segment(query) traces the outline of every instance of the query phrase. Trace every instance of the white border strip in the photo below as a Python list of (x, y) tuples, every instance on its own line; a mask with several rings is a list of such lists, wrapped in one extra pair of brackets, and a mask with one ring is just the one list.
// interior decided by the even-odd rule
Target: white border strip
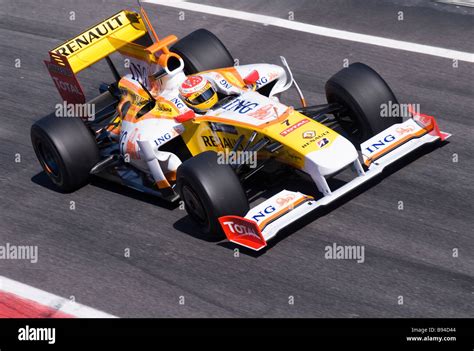
[(242, 11), (234, 10), (188, 2), (164, 0), (144, 0), (144, 2), (176, 8), (236, 19), (284, 28), (322, 36), (334, 38), (367, 44), (424, 54), (474, 63), (474, 53), (463, 52), (449, 49), (408, 42), (369, 35), (340, 30), (298, 22), (283, 19), (270, 16), (249, 13)]
[(27, 285), (2, 276), (0, 276), (0, 291), (11, 293), (25, 299), (27, 299), (55, 310), (80, 318), (117, 318), (117, 317), (67, 299)]

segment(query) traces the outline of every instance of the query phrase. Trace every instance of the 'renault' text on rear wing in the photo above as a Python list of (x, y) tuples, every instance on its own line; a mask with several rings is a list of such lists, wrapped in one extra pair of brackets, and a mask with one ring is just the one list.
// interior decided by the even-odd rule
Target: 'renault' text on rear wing
[[(168, 58), (173, 57), (179, 58), (179, 56), (169, 51), (168, 46), (178, 40), (174, 34), (160, 40), (152, 27), (145, 11), (141, 6), (140, 10), (141, 14), (131, 11), (123, 10), (49, 51), (50, 61), (44, 61), (56, 87), (60, 95), (65, 102), (73, 104), (83, 104), (86, 100), (85, 95), (76, 75), (79, 72), (105, 58), (117, 81), (121, 78), (111, 61), (109, 55), (117, 51), (129, 58), (144, 65), (158, 65), (166, 67)], [(139, 38), (146, 46), (136, 43)]]

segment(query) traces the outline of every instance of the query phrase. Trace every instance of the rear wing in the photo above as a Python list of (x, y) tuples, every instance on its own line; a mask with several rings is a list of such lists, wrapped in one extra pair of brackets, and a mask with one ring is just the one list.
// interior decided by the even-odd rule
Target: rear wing
[(98, 24), (86, 30), (77, 36), (63, 43), (49, 52), (50, 60), (45, 62), (49, 72), (63, 100), (69, 103), (85, 103), (85, 96), (75, 74), (90, 66), (137, 39), (148, 33), (145, 25), (139, 14), (134, 12), (123, 10), (110, 17)]
[(53, 49), (51, 52), (66, 57), (73, 72), (76, 73), (86, 68), (117, 50), (127, 44), (139, 38), (147, 33), (145, 25), (141, 18), (137, 13), (128, 11), (121, 11), (98, 24), (84, 31), (84, 32)]
[[(82, 88), (77, 79), (76, 74), (81, 71), (99, 61), (106, 58), (109, 65), (117, 81), (120, 77), (108, 56), (117, 51), (137, 64), (133, 67), (140, 66), (135, 72), (141, 72), (144, 80), (149, 73), (151, 64), (163, 66), (166, 70), (168, 58), (175, 57), (182, 61), (179, 56), (169, 51), (167, 46), (172, 44), (178, 39), (172, 35), (160, 40), (153, 29), (143, 8), (140, 8), (141, 14), (131, 11), (123, 10), (81, 33), (77, 36), (63, 43), (49, 52), (50, 60), (44, 61), (56, 87), (63, 100), (72, 104), (85, 104), (85, 96)], [(136, 40), (148, 35), (147, 42), (153, 44), (147, 47), (137, 44)]]

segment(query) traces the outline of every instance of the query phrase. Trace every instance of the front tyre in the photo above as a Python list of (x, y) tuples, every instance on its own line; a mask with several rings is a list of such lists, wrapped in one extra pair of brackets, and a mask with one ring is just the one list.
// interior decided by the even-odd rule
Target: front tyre
[(331, 77), (327, 82), (325, 86), (326, 95), (328, 103), (337, 103), (343, 106), (343, 112), (334, 114), (336, 118), (350, 140), (358, 147), (364, 141), (386, 129), (394, 124), (403, 122), (401, 117), (382, 117), (381, 113), (383, 106), (398, 105), (397, 99), (388, 85), (380, 75), (367, 65), (360, 63), (353, 63), (348, 67), (343, 69)]
[(212, 151), (206, 151), (191, 158), (183, 162), (179, 167), (177, 171), (177, 188), (181, 198), (184, 202), (187, 213), (200, 228), (204, 236), (215, 238), (221, 238), (223, 234), (221, 228), (218, 218), (222, 216), (229, 215), (245, 216), (249, 209), (249, 204), (247, 198), (240, 182), (233, 169), (228, 164), (219, 164), (217, 154)]

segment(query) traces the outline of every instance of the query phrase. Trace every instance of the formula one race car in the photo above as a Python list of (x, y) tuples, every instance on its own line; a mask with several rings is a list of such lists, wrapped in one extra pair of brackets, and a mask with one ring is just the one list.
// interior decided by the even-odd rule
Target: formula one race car
[[(49, 51), (50, 60), (45, 62), (66, 107), (57, 111), (71, 111), (75, 118), (65, 118), (68, 113), (49, 115), (36, 122), (31, 129), (32, 144), (43, 169), (61, 191), (70, 192), (82, 187), (95, 175), (173, 202), (181, 198), (190, 217), (195, 221), (203, 235), (218, 237), (224, 233), (229, 240), (255, 250), (261, 250), (281, 229), (319, 207), (330, 203), (382, 172), (385, 167), (424, 144), (446, 139), (449, 135), (440, 131), (434, 118), (412, 110), (404, 122), (401, 117), (381, 117), (381, 107), (397, 105), (397, 99), (385, 81), (372, 69), (361, 63), (354, 63), (335, 74), (326, 83), (327, 104), (308, 107), (285, 59), (281, 56), (282, 66), (270, 64), (254, 64), (234, 66), (234, 59), (219, 39), (205, 29), (200, 29), (179, 40), (173, 35), (159, 40), (144, 9), (137, 11), (122, 11)], [(298, 191), (282, 190), (252, 208), (249, 207), (249, 183), (274, 165), (307, 176), (315, 186), (312, 195)], [(105, 58), (116, 80), (100, 87), (101, 94), (87, 102), (76, 73)], [(303, 106), (297, 109), (280, 102), (281, 93), (295, 86)], [(121, 76), (109, 56), (116, 52), (122, 54), (131, 72)], [(346, 169), (352, 171), (352, 179), (337, 187), (328, 185), (328, 180)], [(277, 173), (267, 171), (265, 179)]]

